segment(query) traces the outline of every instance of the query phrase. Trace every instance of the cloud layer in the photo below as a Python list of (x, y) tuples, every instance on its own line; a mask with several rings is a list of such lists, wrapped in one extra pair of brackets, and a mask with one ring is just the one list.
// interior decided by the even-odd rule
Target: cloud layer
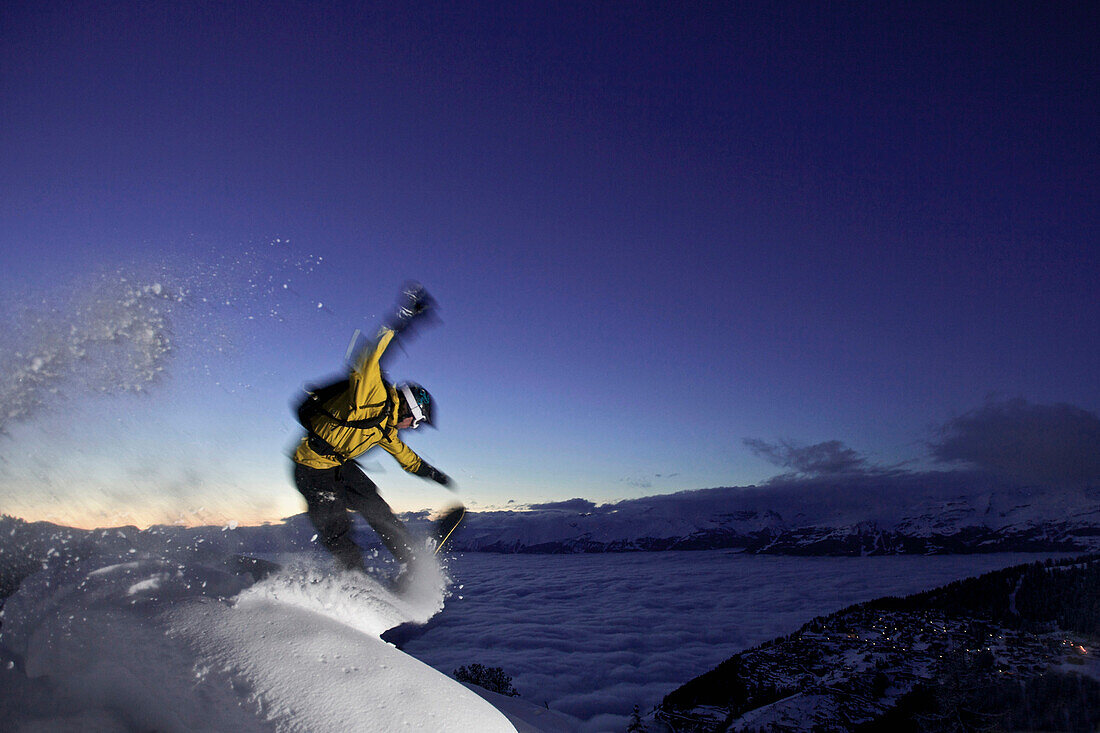
[(989, 403), (950, 421), (941, 430), (939, 439), (931, 445), (932, 457), (943, 463), (964, 463), (1014, 482), (1043, 485), (1100, 483), (1100, 416), (1069, 404), (1036, 404), (1018, 398)]
[[(930, 457), (936, 462), (976, 475), (985, 474), (1007, 484), (1043, 486), (1079, 486), (1100, 483), (1100, 416), (1070, 404), (1036, 404), (1020, 398), (990, 402), (949, 421), (936, 430), (936, 438), (928, 444)], [(897, 476), (910, 473), (897, 466), (884, 467), (874, 464), (838, 439), (804, 446), (788, 439), (771, 442), (756, 438), (744, 438), (743, 443), (756, 455), (788, 471), (772, 479), (771, 483), (817, 479)]]

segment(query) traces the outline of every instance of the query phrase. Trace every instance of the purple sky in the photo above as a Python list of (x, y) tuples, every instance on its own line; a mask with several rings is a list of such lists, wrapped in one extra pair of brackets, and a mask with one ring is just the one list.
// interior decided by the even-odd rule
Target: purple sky
[[(682, 3), (415, 4), (18, 2), (0, 7), (0, 286), (7, 376), (52, 333), (69, 329), (90, 277), (123, 271), (136, 282), (188, 289), (172, 316), (173, 350), (147, 395), (89, 396), (70, 384), (9, 430), (0, 447), (0, 506), (22, 515), (112, 518), (124, 504), (140, 522), (152, 495), (160, 515), (274, 517), (299, 509), (284, 456), (295, 430), (286, 404), (301, 384), (338, 368), (353, 329), (372, 330), (406, 277), (422, 280), (441, 302), (443, 322), (395, 359), (391, 375), (423, 381), (441, 403), (441, 431), (411, 436), (409, 444), (456, 477), (466, 500), (487, 505), (586, 497), (598, 500), (765, 480), (777, 470), (743, 439), (810, 446), (836, 440), (879, 465), (926, 458), (936, 427), (980, 407), (989, 395), (1100, 410), (1098, 191), (1098, 10), (1094, 4), (887, 4), (731, 3), (729, 8), (684, 8)], [(396, 505), (412, 508), (446, 500), (380, 456), (378, 480)]]

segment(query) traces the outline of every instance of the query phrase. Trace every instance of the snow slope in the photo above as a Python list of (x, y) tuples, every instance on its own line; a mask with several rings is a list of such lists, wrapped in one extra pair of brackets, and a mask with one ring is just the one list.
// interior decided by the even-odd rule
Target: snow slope
[(390, 731), (399, 729), (445, 731), (515, 731), (508, 719), (479, 695), (378, 638), (388, 628), (407, 622), (425, 622), (442, 608), (447, 580), (434, 564), (423, 569), (407, 597), (397, 598), (373, 577), (333, 574), (305, 561), (256, 582), (230, 564), (211, 560), (186, 562), (135, 552), (83, 559), (30, 576), (4, 605), (1, 642), (5, 668), (0, 676), (0, 709), (10, 730), (303, 731)]
[[(521, 731), (624, 731), (634, 704), (647, 711), (671, 690), (736, 652), (796, 628), (809, 618), (885, 594), (902, 595), (1026, 560), (1007, 555), (845, 557), (787, 557), (728, 551), (574, 554), (561, 555), (470, 553), (449, 558), (450, 589), (437, 568), (424, 575), (404, 600), (394, 598), (372, 578), (345, 578), (325, 570), (327, 559), (297, 520), (265, 527), (118, 528), (87, 531), (0, 517), (0, 587), (4, 605), (0, 641), (0, 729), (25, 731), (242, 730), (380, 730), (467, 725), (470, 715), (441, 723), (432, 706), (454, 693), (449, 680), (412, 662), (378, 640), (380, 631), (408, 620), (429, 622), (400, 644), (402, 650), (445, 674), (471, 662), (503, 667), (522, 697), (510, 698), (474, 689)], [(286, 570), (257, 583), (226, 558), (240, 552), (280, 559)], [(474, 709), (472, 730), (493, 729), (483, 724), (484, 708)], [(371, 559), (378, 576), (388, 572), (383, 554)]]

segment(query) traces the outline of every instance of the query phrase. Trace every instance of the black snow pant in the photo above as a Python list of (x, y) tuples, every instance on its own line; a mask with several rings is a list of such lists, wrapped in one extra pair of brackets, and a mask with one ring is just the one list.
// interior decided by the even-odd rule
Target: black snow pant
[(398, 563), (409, 565), (415, 560), (411, 535), (377, 492), (377, 487), (354, 462), (323, 470), (295, 463), (294, 476), (297, 489), (306, 499), (309, 518), (317, 531), (320, 542), (333, 556), (343, 569), (365, 570), (361, 548), (354, 543), (350, 535), (352, 523), (348, 513), (349, 509), (359, 512), (377, 534)]

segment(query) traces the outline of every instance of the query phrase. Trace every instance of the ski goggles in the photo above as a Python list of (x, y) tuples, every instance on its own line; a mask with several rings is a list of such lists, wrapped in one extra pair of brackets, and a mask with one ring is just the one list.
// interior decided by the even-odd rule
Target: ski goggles
[(402, 387), (402, 391), (413, 418), (413, 422), (410, 427), (415, 430), (420, 423), (425, 421), (426, 418), (418, 402), (407, 385)]

